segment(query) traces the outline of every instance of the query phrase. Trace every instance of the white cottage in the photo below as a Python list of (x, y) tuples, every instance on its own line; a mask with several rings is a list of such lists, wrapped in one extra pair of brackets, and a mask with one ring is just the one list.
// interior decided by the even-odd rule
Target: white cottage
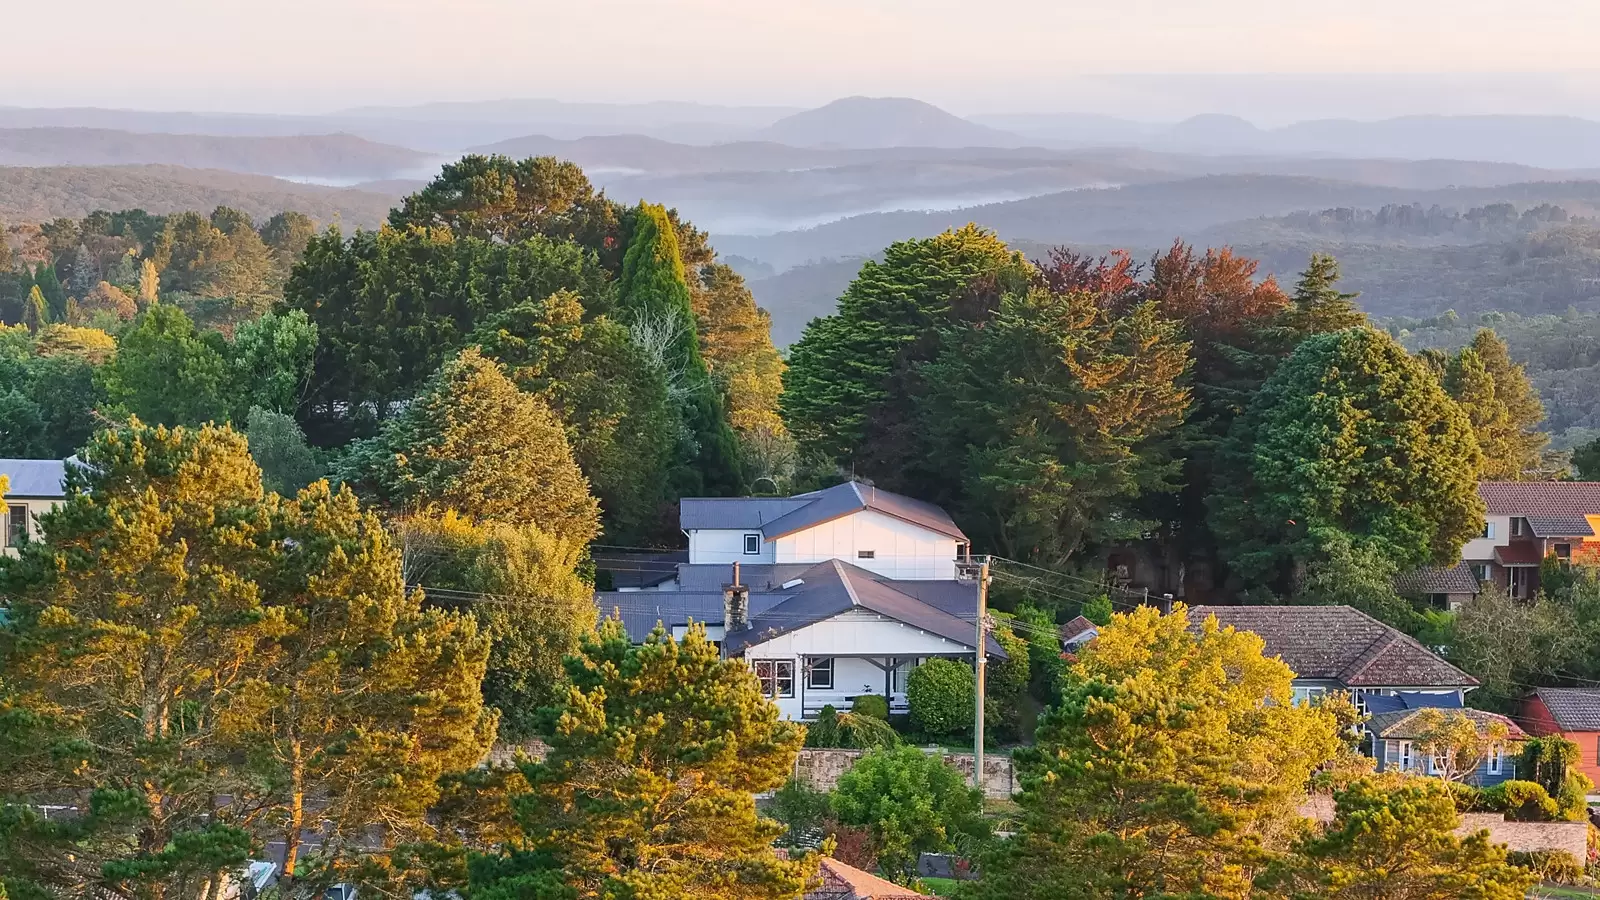
[(0, 459), (0, 476), (5, 476), (9, 485), (4, 496), (3, 529), (0, 529), (0, 551), (12, 556), (18, 555), (17, 547), (26, 540), (37, 540), (40, 536), (37, 517), (64, 502), (66, 462), (59, 460), (15, 459)]
[[(905, 678), (918, 663), (933, 658), (975, 659), (977, 586), (972, 567), (963, 563), (969, 541), (941, 507), (855, 482), (785, 498), (685, 498), (679, 521), (689, 541), (689, 559), (643, 584), (596, 594), (602, 614), (619, 614), (633, 639), (642, 641), (659, 625), (680, 638), (693, 623), (702, 623), (728, 656), (746, 659), (787, 719), (812, 719), (826, 704), (847, 709), (859, 695), (887, 696), (892, 713), (906, 713)], [(1004, 652), (992, 638), (986, 640), (989, 657), (1004, 658)]]

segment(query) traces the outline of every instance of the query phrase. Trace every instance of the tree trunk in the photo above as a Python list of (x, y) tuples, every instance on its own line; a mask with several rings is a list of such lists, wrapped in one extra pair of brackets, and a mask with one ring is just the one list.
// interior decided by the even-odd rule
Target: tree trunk
[(301, 833), (304, 821), (305, 775), (305, 764), (301, 742), (297, 739), (291, 743), (291, 785), (290, 814), (285, 837), (285, 853), (284, 876), (290, 880), (294, 877), (301, 840)]

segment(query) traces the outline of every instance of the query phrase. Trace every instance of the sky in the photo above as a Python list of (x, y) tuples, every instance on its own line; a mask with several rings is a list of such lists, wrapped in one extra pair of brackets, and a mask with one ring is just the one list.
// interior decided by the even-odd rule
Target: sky
[(1568, 112), (1600, 116), (1600, 3), (1590, 0), (991, 0), (287, 0), (252, 2), (205, 0), (62, 0), (18, 5), (3, 16), (7, 30), (30, 39), (8, 42), (0, 60), (0, 105), (76, 105), (248, 112), (325, 112), (356, 105), (536, 97), (611, 103), (690, 98), (712, 103), (811, 106), (845, 95), (916, 96), (957, 112), (1102, 112), (1152, 120), (1197, 112), (1231, 112), (1267, 122), (1310, 114), (1373, 117), (1401, 112)]

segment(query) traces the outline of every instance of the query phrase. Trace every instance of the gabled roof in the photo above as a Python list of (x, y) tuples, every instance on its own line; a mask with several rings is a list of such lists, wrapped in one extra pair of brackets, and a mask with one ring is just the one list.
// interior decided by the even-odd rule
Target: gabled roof
[[(790, 596), (758, 613), (755, 608), (756, 593), (751, 593), (751, 614), (749, 628), (724, 635), (723, 646), (728, 653), (737, 653), (795, 630), (827, 620), (853, 609), (862, 609), (911, 626), (968, 648), (974, 646), (976, 601), (975, 586), (968, 586), (974, 597), (964, 617), (920, 599), (899, 589), (899, 584), (838, 560), (830, 560), (813, 566), (803, 574), (804, 584), (796, 587)], [(1005, 659), (1005, 653), (991, 635), (986, 642), (988, 655)]]
[(9, 487), (5, 496), (17, 498), (65, 498), (64, 484), (66, 464), (63, 460), (16, 459), (0, 459), (0, 474), (9, 478)]
[(1060, 627), (1060, 638), (1063, 643), (1072, 643), (1088, 633), (1096, 631), (1097, 627), (1095, 623), (1080, 615)]
[(1541, 701), (1562, 731), (1600, 731), (1600, 689), (1540, 688), (1535, 691), (1536, 697)]
[(1478, 487), (1479, 496), (1485, 502), (1488, 515), (1504, 515), (1524, 517), (1557, 517), (1569, 520), (1580, 519), (1587, 515), (1600, 515), (1600, 482), (1481, 482)]
[(965, 536), (942, 507), (853, 481), (821, 490), (786, 498), (684, 498), (680, 504), (680, 527), (685, 530), (716, 529), (759, 531), (769, 541), (863, 510), (872, 510), (925, 528), (960, 541), (967, 541)]
[(1457, 688), (1477, 686), (1478, 680), (1445, 661), (1407, 635), (1349, 606), (1283, 606), (1199, 606), (1189, 609), (1191, 627), (1197, 628), (1210, 616), (1215, 616), (1220, 625), (1257, 633), (1265, 643), (1265, 654), (1280, 657), (1301, 679), (1334, 681), (1350, 687), (1420, 687)]
[(1410, 596), (1419, 596), (1433, 594), (1479, 594), (1482, 588), (1469, 564), (1462, 562), (1449, 567), (1425, 566), (1396, 577), (1395, 588), (1398, 593)]
[[(1373, 714), (1364, 725), (1377, 738), (1406, 740), (1418, 738), (1422, 732), (1422, 724), (1419, 720), (1424, 711), (1420, 708)], [(1489, 724), (1496, 723), (1506, 726), (1508, 740), (1524, 740), (1528, 736), (1514, 721), (1502, 715), (1470, 708), (1447, 711), (1446, 715), (1463, 715), (1472, 721), (1481, 733)]]
[(820, 865), (821, 886), (803, 896), (803, 900), (933, 900), (935, 899), (833, 859), (824, 857)]

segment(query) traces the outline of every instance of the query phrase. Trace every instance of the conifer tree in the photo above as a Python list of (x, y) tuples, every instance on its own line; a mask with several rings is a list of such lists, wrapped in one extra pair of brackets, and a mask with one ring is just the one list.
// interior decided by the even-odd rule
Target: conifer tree
[(1366, 324), (1366, 316), (1354, 302), (1358, 294), (1341, 292), (1336, 286), (1341, 277), (1339, 264), (1333, 256), (1319, 253), (1312, 256), (1306, 270), (1302, 272), (1291, 295), (1291, 304), (1284, 314), (1284, 322), (1297, 337), (1326, 333)]
[(815, 863), (811, 858), (780, 860), (770, 847), (785, 826), (759, 816), (752, 794), (781, 787), (803, 742), (803, 728), (782, 720), (742, 661), (723, 659), (698, 626), (680, 644), (659, 632), (640, 647), (632, 644), (618, 622), (609, 619), (566, 665), (572, 685), (566, 701), (540, 731), (551, 750), (542, 762), (522, 764), (531, 792), (514, 800), (527, 850), (474, 861), (471, 894), (478, 899), (650, 897), (654, 900), (695, 900), (713, 896), (730, 900), (776, 900), (801, 894)]
[(155, 261), (147, 258), (142, 263), (140, 270), (138, 285), (138, 304), (140, 309), (159, 303), (160, 277)]
[(64, 316), (67, 296), (53, 265), (46, 265), (37, 266), (34, 275), (35, 285), (39, 288), (47, 304), (51, 321), (60, 321)]
[(1483, 480), (1517, 480), (1522, 473), (1520, 448), (1514, 445), (1509, 413), (1504, 403), (1495, 396), (1495, 385), (1474, 349), (1467, 347), (1450, 360), (1444, 374), (1444, 387), (1466, 414), (1472, 427), (1483, 458), (1478, 477)]
[(1493, 386), (1494, 399), (1506, 410), (1505, 425), (1490, 439), (1495, 452), (1503, 454), (1500, 470), (1506, 472), (1506, 477), (1513, 480), (1538, 478), (1543, 468), (1543, 452), (1548, 443), (1548, 435), (1537, 428), (1544, 418), (1543, 406), (1522, 365), (1511, 360), (1508, 346), (1491, 329), (1481, 329), (1475, 336), (1469, 347), (1478, 357)]
[(535, 526), (551, 535), (584, 545), (598, 534), (598, 505), (572, 455), (562, 424), (542, 398), (520, 391), (499, 365), (471, 346), (443, 367), (402, 414), (389, 421), (380, 435), (353, 445), (340, 465), (342, 478), (401, 514), (429, 509), (462, 511), (478, 521)]
[(32, 332), (36, 333), (51, 320), (46, 299), (39, 285), (35, 284), (31, 287), (23, 308), (23, 324)]
[(226, 362), (216, 348), (201, 335), (181, 308), (169, 305), (157, 305), (142, 312), (121, 339), (115, 359), (100, 371), (109, 399), (127, 413), (135, 415), (148, 422), (172, 426), (227, 421), (230, 406)]

